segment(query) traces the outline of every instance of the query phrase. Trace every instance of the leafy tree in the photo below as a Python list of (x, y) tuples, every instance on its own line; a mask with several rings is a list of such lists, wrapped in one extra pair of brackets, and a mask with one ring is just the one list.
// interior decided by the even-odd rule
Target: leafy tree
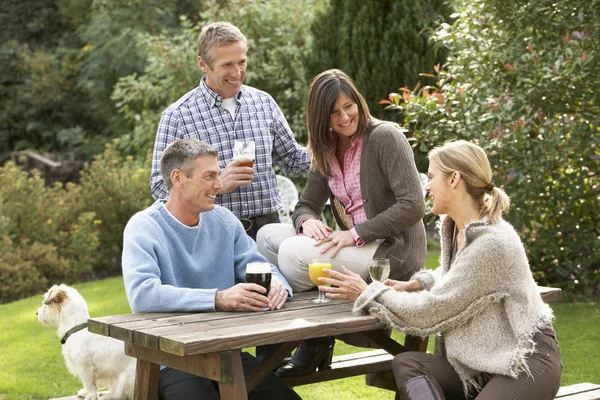
[(442, 24), (433, 38), (450, 49), (447, 65), (435, 67), (436, 86), (418, 86), (413, 90), (404, 89), (401, 94), (390, 95), (390, 108), (400, 111), (420, 150), (424, 153), (448, 139), (461, 138), (477, 142), (487, 150), (495, 172), (494, 181), (505, 188), (514, 203), (508, 219), (515, 225), (525, 243), (531, 265), (540, 280), (579, 290), (598, 290), (600, 281), (600, 228), (598, 163), (600, 159), (600, 59), (600, 1), (576, 0), (569, 2), (555, 2), (548, 0), (517, 2), (505, 0), (457, 0), (458, 17), (454, 25)]
[(36, 0), (20, 1), (9, 0), (0, 3), (0, 22), (2, 26), (0, 46), (0, 162), (8, 151), (29, 148), (51, 152), (69, 152), (77, 158), (91, 159), (93, 155), (102, 152), (105, 141), (128, 131), (110, 98), (114, 85), (120, 77), (144, 70), (145, 55), (137, 51), (136, 42), (139, 33), (179, 27), (179, 15), (195, 16), (200, 8), (201, 0), (171, 0), (160, 2), (153, 0), (133, 0), (126, 2), (107, 0), (93, 2), (89, 0)]
[(428, 43), (427, 28), (440, 19), (447, 18), (450, 12), (445, 1), (437, 0), (403, 1), (389, 0), (331, 0), (329, 7), (318, 15), (312, 26), (313, 41), (311, 54), (307, 61), (307, 77), (309, 81), (317, 74), (329, 68), (339, 68), (351, 76), (368, 103), (372, 113), (380, 118), (384, 118), (384, 110), (376, 104), (388, 93), (395, 91), (399, 86), (411, 86), (415, 84), (419, 73), (444, 60), (444, 51), (439, 52)]
[(2, 81), (0, 89), (0, 152), (5, 153), (11, 150), (30, 147), (45, 151), (53, 151), (58, 149), (73, 150), (86, 142), (84, 131), (93, 127), (95, 120), (85, 107), (86, 102), (82, 93), (77, 87), (76, 73), (80, 66), (81, 59), (77, 50), (83, 45), (73, 33), (79, 25), (86, 23), (90, 0), (11, 1), (1, 2), (0, 21), (2, 25), (0, 52), (0, 74)]
[(0, 32), (0, 43), (5, 43), (12, 40), (26, 44), (34, 50), (41, 48), (54, 48), (71, 44), (76, 44), (78, 39), (73, 33), (78, 27), (86, 23), (88, 10), (93, 0), (5, 0), (0, 3), (0, 24), (3, 28)]
[(152, 149), (157, 126), (162, 111), (171, 103), (197, 85), (202, 76), (196, 65), (197, 52), (195, 46), (199, 30), (206, 23), (222, 20), (227, 20), (238, 26), (248, 39), (248, 66), (245, 83), (270, 93), (278, 103), (299, 140), (305, 140), (304, 105), (308, 83), (305, 77), (303, 62), (310, 41), (309, 28), (313, 15), (323, 4), (323, 0), (312, 0), (300, 2), (291, 2), (286, 0), (260, 1), (233, 0), (225, 1), (207, 0), (202, 10), (200, 21), (196, 24), (186, 18), (182, 18), (180, 29), (175, 32), (150, 33), (142, 34), (137, 38), (138, 48), (146, 56), (147, 64), (143, 74), (134, 74), (121, 78), (112, 95), (119, 109), (131, 128), (131, 133), (123, 136), (122, 145), (130, 154), (144, 155)]
[(138, 39), (141, 33), (166, 32), (179, 27), (179, 16), (195, 17), (199, 11), (202, 1), (192, 1), (170, 0), (158, 2), (151, 0), (131, 0), (125, 3), (119, 0), (105, 0), (101, 2), (94, 2), (90, 10), (90, 22), (79, 27), (78, 33), (85, 45), (83, 49), (83, 60), (77, 86), (90, 96), (88, 105), (95, 114), (105, 116), (105, 120), (108, 124), (106, 130), (113, 136), (119, 136), (128, 132), (129, 128), (123, 121), (122, 116), (116, 112), (115, 104), (110, 98), (115, 85), (120, 78), (128, 75), (142, 73), (147, 62), (146, 54), (138, 48)]

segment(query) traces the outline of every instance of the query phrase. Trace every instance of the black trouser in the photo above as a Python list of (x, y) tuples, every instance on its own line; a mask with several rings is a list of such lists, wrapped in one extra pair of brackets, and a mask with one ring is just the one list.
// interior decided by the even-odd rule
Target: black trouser
[(240, 222), (241, 221), (248, 236), (249, 236), (254, 240), (256, 240), (256, 236), (259, 229), (263, 226), (270, 223), (280, 223), (279, 213), (275, 212), (267, 215), (250, 218), (240, 218)]
[[(165, 368), (160, 372), (159, 389), (159, 398), (162, 400), (216, 400), (220, 399), (217, 382), (212, 380), (169, 368)], [(249, 392), (248, 396), (249, 400), (270, 400), (274, 399), (291, 400), (297, 400), (301, 399), (291, 388), (271, 372), (264, 379)], [(256, 359), (249, 354), (244, 352), (242, 355), (242, 363), (244, 375), (246, 375), (259, 365)]]
[[(550, 400), (554, 398), (560, 386), (562, 370), (562, 365), (560, 351), (553, 328), (545, 328), (533, 336), (533, 340), (536, 344), (536, 352), (527, 359), (527, 363), (530, 370), (531, 376), (524, 372), (520, 373), (517, 379), (502, 375), (493, 375), (485, 384), (482, 390), (471, 398), (479, 400), (519, 400), (523, 399), (532, 400)], [(439, 356), (421, 352), (407, 352), (397, 355), (393, 361), (392, 366), (398, 388), (402, 387), (406, 382), (412, 378), (425, 375), (435, 378), (442, 388), (447, 399), (466, 399), (460, 378), (446, 358)]]

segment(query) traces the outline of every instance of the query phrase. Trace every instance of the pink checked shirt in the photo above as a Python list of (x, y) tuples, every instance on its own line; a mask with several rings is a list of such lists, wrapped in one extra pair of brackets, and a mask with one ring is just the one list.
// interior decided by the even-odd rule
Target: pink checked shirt
[[(333, 194), (344, 206), (345, 212), (350, 218), (352, 226), (350, 231), (358, 246), (364, 245), (364, 241), (358, 236), (354, 227), (355, 226), (367, 220), (367, 216), (364, 207), (361, 193), (360, 180), (360, 164), (364, 135), (360, 135), (351, 143), (344, 156), (344, 168), (343, 172), (333, 150), (329, 153), (328, 160), (330, 167), (330, 175), (328, 179), (329, 186)], [(332, 132), (336, 141), (338, 140), (336, 132)]]

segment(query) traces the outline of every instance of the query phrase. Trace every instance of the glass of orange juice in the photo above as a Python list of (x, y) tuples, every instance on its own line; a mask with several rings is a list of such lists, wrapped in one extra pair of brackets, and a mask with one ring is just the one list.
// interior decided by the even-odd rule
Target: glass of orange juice
[(319, 290), (319, 294), (317, 299), (313, 300), (314, 303), (326, 303), (330, 301), (328, 298), (326, 298), (321, 290), (322, 283), (318, 281), (318, 277), (324, 277), (326, 278), (330, 276), (323, 272), (324, 269), (331, 269), (331, 261), (328, 259), (313, 259), (309, 264), (309, 275), (312, 282), (317, 286)]

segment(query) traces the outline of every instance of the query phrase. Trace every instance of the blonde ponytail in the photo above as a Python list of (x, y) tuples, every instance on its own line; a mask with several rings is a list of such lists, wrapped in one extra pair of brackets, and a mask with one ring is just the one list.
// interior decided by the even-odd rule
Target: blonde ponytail
[(510, 205), (510, 200), (508, 196), (501, 188), (493, 187), (486, 195), (483, 203), (483, 207), (480, 211), (482, 217), (487, 216), (491, 224), (495, 224), (499, 222), (502, 218), (502, 214), (509, 209)]
[(435, 148), (428, 153), (429, 162), (434, 162), (444, 174), (448, 175), (456, 171), (460, 173), (465, 183), (467, 193), (473, 197), (479, 206), (480, 218), (488, 217), (490, 224), (498, 223), (502, 218), (502, 214), (510, 207), (510, 200), (506, 193), (491, 182), (492, 174), (491, 167), (485, 151), (479, 146), (473, 143), (461, 140), (446, 142), (443, 146)]

